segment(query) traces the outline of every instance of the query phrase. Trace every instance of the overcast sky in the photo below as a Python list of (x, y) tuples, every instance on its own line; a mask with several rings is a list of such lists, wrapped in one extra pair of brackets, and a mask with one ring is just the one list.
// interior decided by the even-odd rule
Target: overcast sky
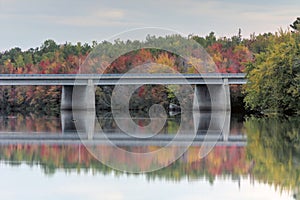
[(238, 28), (241, 28), (243, 37), (248, 37), (252, 33), (276, 32), (281, 26), (285, 30), (300, 14), (300, 0), (275, 0), (271, 1), (263, 0), (215, 0), (211, 1), (197, 0), (161, 0), (157, 1), (149, 0), (145, 1), (139, 0), (119, 0), (117, 1), (107, 0), (0, 0), (0, 51), (2, 51), (17, 46), (23, 49), (40, 46), (43, 41), (47, 39), (54, 39), (57, 43), (74, 42), (91, 43), (92, 40), (101, 41), (120, 32), (135, 28), (150, 27), (159, 27), (172, 29), (178, 31), (187, 35), (192, 34), (204, 36), (213, 31), (219, 36), (230, 36), (238, 34)]

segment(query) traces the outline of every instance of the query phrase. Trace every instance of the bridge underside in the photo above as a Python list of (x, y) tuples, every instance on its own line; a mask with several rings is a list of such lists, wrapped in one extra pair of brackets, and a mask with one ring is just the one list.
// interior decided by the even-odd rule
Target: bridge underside
[(230, 89), (228, 84), (224, 84), (222, 85), (197, 85), (195, 86), (194, 95), (194, 101), (193, 110), (198, 109), (201, 111), (225, 110), (231, 110), (230, 93)]
[(95, 109), (95, 89), (93, 85), (89, 85), (85, 86), (63, 86), (62, 88), (61, 105), (61, 109), (64, 110), (84, 110)]
[[(229, 84), (220, 84), (218, 85), (195, 85), (193, 106), (191, 110), (207, 111), (220, 110), (231, 110), (230, 93)], [(83, 85), (79, 86), (62, 86), (61, 107), (62, 110), (87, 110), (91, 109), (91, 110), (95, 109), (95, 88), (93, 84), (89, 84), (85, 86)]]

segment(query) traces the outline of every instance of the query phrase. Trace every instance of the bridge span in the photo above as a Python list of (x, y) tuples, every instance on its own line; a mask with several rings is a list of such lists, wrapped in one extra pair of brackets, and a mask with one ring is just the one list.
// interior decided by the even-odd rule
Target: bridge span
[[(48, 86), (57, 85), (66, 86), (70, 86), (79, 85), (86, 86), (90, 84), (101, 86), (114, 85), (148, 84), (164, 84), (168, 85), (171, 84), (175, 84), (206, 85), (219, 85), (224, 84), (225, 80), (229, 84), (246, 84), (245, 73), (239, 73), (234, 74), (226, 73), (222, 74), (214, 73), (209, 74), (142, 74), (126, 74), (126, 77), (122, 74), (55, 74), (0, 74), (0, 86), (28, 86), (32, 85), (41, 86), (39, 85)], [(119, 79), (122, 78), (122, 81)]]
[[(245, 73), (238, 73), (234, 74), (230, 73), (226, 74), (214, 73), (206, 73), (204, 74), (126, 74), (126, 77), (122, 74), (0, 74), (0, 86), (29, 86), (33, 85), (38, 86), (48, 86), (57, 85), (62, 87), (61, 110), (77, 109), (80, 110), (91, 109), (95, 109), (95, 86), (124, 85), (157, 85), (185, 85), (183, 84), (195, 85), (194, 96), (194, 108), (198, 108), (201, 110), (211, 110), (213, 102), (216, 110), (230, 110), (230, 94), (229, 85), (234, 84), (246, 84)], [(76, 86), (76, 96), (73, 95), (73, 90)]]

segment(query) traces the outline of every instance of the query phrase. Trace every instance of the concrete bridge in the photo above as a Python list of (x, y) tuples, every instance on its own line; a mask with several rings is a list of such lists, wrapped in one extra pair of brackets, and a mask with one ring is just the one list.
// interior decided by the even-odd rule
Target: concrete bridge
[[(149, 84), (153, 85), (157, 84), (162, 85), (179, 85), (186, 84), (195, 85), (194, 96), (194, 108), (198, 108), (201, 110), (212, 110), (212, 103), (217, 106), (213, 109), (222, 110), (230, 110), (230, 95), (229, 84), (246, 84), (245, 74), (243, 73), (231, 74), (207, 73), (205, 74), (132, 74), (124, 76), (121, 74), (58, 74), (0, 74), (0, 86), (28, 86), (32, 85), (39, 86), (51, 86), (53, 85), (62, 86), (61, 110), (68, 110), (72, 109), (77, 110), (95, 109), (95, 86), (122, 85), (126, 85)], [(76, 96), (73, 92), (74, 87), (76, 87)]]

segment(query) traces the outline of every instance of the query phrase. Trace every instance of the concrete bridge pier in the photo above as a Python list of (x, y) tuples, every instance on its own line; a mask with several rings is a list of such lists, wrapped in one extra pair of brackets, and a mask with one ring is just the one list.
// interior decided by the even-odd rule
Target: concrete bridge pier
[(88, 109), (94, 110), (95, 108), (95, 89), (93, 83), (92, 85), (92, 80), (88, 80), (88, 85), (84, 86), (79, 85), (71, 86), (63, 86), (62, 88), (61, 105), (61, 109), (64, 110), (90, 110)]
[(194, 110), (199, 109), (201, 113), (201, 111), (225, 110), (231, 110), (230, 95), (230, 91), (228, 81), (228, 79), (224, 79), (224, 83), (219, 85), (195, 85), (194, 99), (193, 108)]
[(72, 108), (72, 98), (73, 90), (73, 86), (62, 86), (61, 104), (61, 110), (71, 110)]

